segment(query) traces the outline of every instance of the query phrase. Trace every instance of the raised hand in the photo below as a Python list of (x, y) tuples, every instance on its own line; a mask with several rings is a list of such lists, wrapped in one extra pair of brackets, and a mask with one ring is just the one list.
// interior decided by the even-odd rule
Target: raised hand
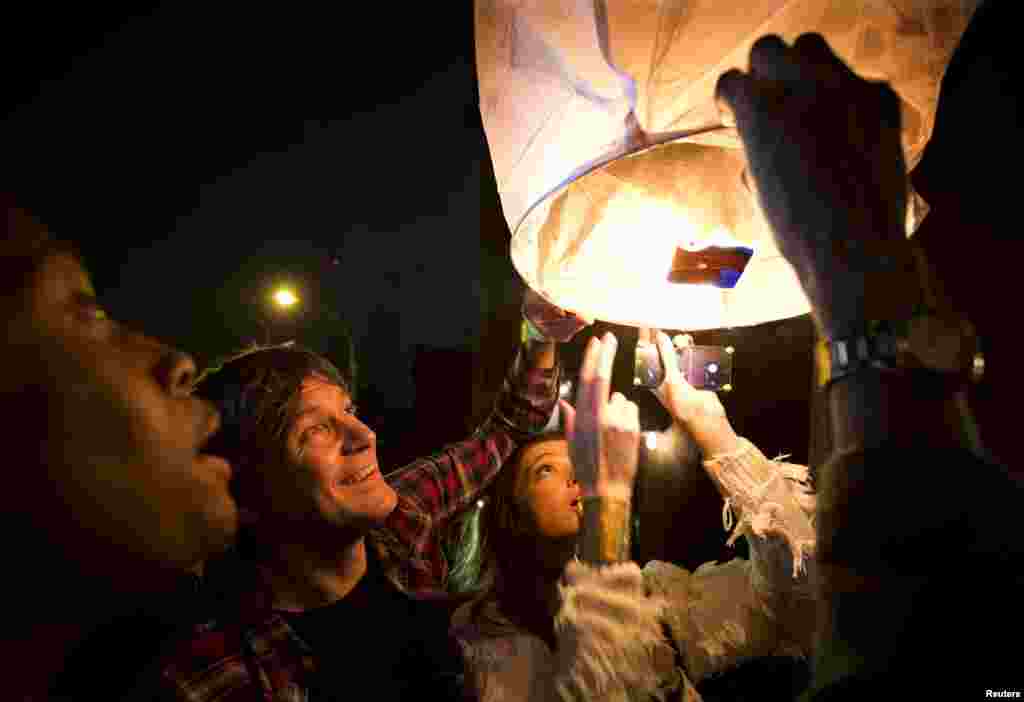
[(825, 336), (833, 336), (862, 321), (866, 274), (878, 269), (913, 267), (913, 256), (905, 238), (907, 179), (901, 144), (899, 99), (887, 84), (866, 81), (857, 76), (837, 57), (819, 34), (804, 34), (790, 46), (776, 36), (763, 37), (751, 47), (749, 73), (732, 70), (721, 76), (715, 90), (721, 109), (734, 120), (743, 140), (752, 178), (747, 179), (772, 229), (780, 251), (794, 268), (813, 307), (815, 318)]
[(581, 367), (576, 409), (572, 408), (567, 402), (561, 401), (567, 437), (577, 479), (585, 496), (615, 497), (629, 500), (637, 469), (640, 432), (637, 406), (617, 392), (609, 397), (612, 371), (617, 345), (617, 339), (609, 331), (602, 339), (592, 338), (587, 347)]
[(738, 446), (738, 439), (727, 419), (725, 410), (715, 392), (696, 389), (688, 382), (679, 368), (675, 347), (684, 347), (692, 344), (692, 338), (687, 335), (677, 335), (672, 342), (664, 332), (646, 329), (640, 329), (640, 342), (656, 343), (665, 372), (665, 380), (653, 391), (673, 419), (691, 435), (706, 458), (733, 450)]
[(581, 330), (594, 321), (573, 313), (563, 310), (544, 299), (540, 294), (528, 288), (524, 295), (523, 308), (523, 315), (534, 328), (548, 341), (564, 343), (569, 341)]

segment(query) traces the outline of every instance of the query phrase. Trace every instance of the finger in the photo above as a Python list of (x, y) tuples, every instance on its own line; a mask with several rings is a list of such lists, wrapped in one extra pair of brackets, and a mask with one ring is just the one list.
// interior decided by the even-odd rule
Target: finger
[(820, 75), (824, 72), (834, 71), (841, 75), (852, 77), (856, 75), (833, 51), (823, 36), (817, 33), (805, 33), (796, 39), (792, 48), (792, 55), (803, 64), (809, 67), (813, 66), (816, 72)]
[(564, 399), (560, 399), (559, 404), (562, 419), (563, 429), (567, 440), (571, 445), (575, 432), (575, 410), (571, 404)]
[[(588, 403), (584, 409), (594, 417), (599, 424), (608, 401), (612, 374), (617, 345), (617, 340), (611, 332), (607, 332), (598, 346), (596, 365), (594, 372), (594, 376), (590, 382), (590, 392), (586, 399)], [(579, 399), (578, 404), (582, 405)]]
[(606, 424), (610, 427), (614, 427), (620, 430), (630, 432), (639, 432), (639, 411), (637, 405), (620, 394), (616, 392), (609, 404)]
[[(598, 377), (604, 380), (610, 381), (612, 374), (617, 347), (617, 339), (611, 332), (607, 332), (604, 336), (598, 370)], [(607, 395), (602, 396), (607, 398)]]
[(586, 396), (586, 405), (578, 398), (577, 404), (582, 407), (588, 418), (593, 418), (595, 426), (600, 426), (608, 401), (611, 384), (612, 371), (617, 347), (617, 340), (611, 332), (607, 332), (597, 347), (594, 374), (588, 385), (590, 390)]
[(673, 342), (676, 348), (684, 348), (688, 347), (693, 346), (693, 337), (688, 334), (678, 334), (673, 338)]
[(755, 87), (753, 78), (739, 70), (733, 69), (720, 76), (715, 86), (715, 101), (724, 125), (732, 127), (737, 126), (738, 122), (747, 123), (752, 112), (754, 101)]
[(633, 432), (639, 432), (640, 427), (639, 422), (639, 409), (637, 404), (631, 401), (626, 401), (625, 412), (626, 428)]
[(595, 336), (589, 340), (582, 362), (580, 372), (580, 380), (576, 400), (577, 408), (581, 411), (576, 415), (580, 422), (591, 426), (597, 421), (599, 408), (607, 400), (607, 388), (602, 396), (599, 391), (598, 367), (603, 347), (601, 340)]
[(750, 54), (750, 74), (756, 78), (784, 82), (794, 82), (807, 78), (806, 72), (783, 40), (778, 35), (767, 35), (759, 39), (753, 44)]
[(676, 382), (680, 375), (678, 360), (675, 350), (667, 335), (663, 332), (659, 332), (657, 336), (657, 344), (662, 363), (665, 370), (665, 383)]

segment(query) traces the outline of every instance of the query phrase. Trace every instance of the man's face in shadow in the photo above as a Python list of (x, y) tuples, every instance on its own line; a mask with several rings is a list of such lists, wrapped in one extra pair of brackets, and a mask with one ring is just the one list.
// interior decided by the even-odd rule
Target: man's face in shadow
[(182, 572), (224, 548), (234, 538), (238, 511), (227, 489), (231, 468), (225, 461), (201, 453), (203, 444), (217, 428), (219, 419), (213, 408), (190, 394), (196, 368), (190, 358), (111, 320), (97, 303), (88, 274), (73, 254), (57, 253), (45, 258), (12, 305), (4, 354), (7, 362), (0, 388), (8, 409), (4, 430), (13, 460), (8, 466), (20, 488), (10, 494), (9, 510), (21, 532), (8, 534), (31, 557), (69, 562), (88, 575), (102, 575), (131, 590), (170, 573)]

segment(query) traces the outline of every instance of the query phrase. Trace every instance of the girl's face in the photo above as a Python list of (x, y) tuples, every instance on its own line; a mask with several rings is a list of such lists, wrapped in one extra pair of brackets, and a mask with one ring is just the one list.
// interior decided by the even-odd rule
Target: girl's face
[(524, 450), (518, 465), (516, 492), (528, 524), (537, 536), (551, 540), (561, 540), (575, 537), (580, 530), (582, 511), (580, 487), (575, 480), (573, 467), (570, 459), (568, 443), (565, 439), (552, 439), (529, 446)]

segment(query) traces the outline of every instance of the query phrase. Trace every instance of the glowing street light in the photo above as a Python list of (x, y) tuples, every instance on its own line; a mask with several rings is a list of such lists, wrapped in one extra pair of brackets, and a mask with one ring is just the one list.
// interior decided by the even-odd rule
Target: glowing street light
[(276, 306), (286, 309), (292, 307), (298, 302), (298, 298), (293, 291), (287, 288), (280, 288), (274, 292), (273, 299)]
[(275, 325), (284, 320), (281, 318), (292, 315), (281, 314), (285, 312), (289, 312), (301, 301), (293, 289), (285, 285), (281, 285), (271, 289), (267, 305), (261, 310), (259, 324), (263, 327), (265, 343), (268, 346), (272, 344), (275, 336), (274, 329)]

